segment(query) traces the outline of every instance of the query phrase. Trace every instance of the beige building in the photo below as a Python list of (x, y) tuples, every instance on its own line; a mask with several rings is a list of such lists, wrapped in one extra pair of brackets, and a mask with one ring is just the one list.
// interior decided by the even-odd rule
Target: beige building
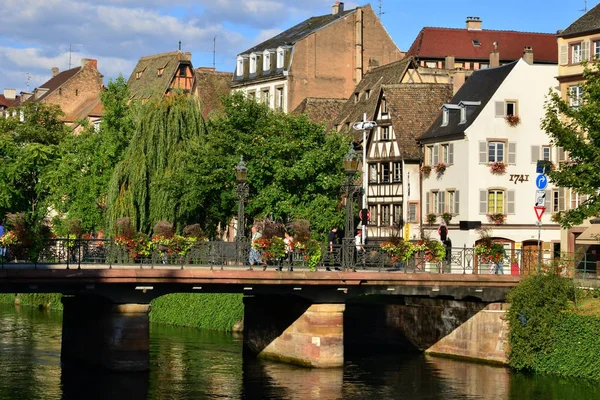
[(370, 67), (381, 65), (400, 60), (403, 56), (383, 26), (370, 5), (345, 11), (343, 2), (337, 2), (333, 5), (331, 14), (310, 18), (266, 41), (238, 54), (234, 76), (230, 86), (234, 90), (241, 90), (249, 96), (266, 103), (272, 108), (287, 112), (296, 109), (305, 98), (347, 98)]

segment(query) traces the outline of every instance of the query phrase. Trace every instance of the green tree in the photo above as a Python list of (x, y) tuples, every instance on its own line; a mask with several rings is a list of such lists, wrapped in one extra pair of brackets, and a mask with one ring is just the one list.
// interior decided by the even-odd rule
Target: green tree
[(48, 169), (46, 177), (51, 187), (50, 205), (63, 217), (80, 220), (84, 231), (101, 230), (103, 226), (108, 185), (116, 165), (122, 158), (131, 138), (133, 130), (133, 112), (128, 102), (130, 94), (124, 77), (120, 76), (113, 81), (110, 81), (106, 90), (101, 95), (104, 112), (98, 131), (84, 121), (85, 130), (76, 135), (69, 135), (60, 146), (60, 155), (53, 167)]
[(548, 172), (549, 177), (554, 184), (563, 187), (571, 188), (580, 195), (588, 195), (588, 200), (577, 207), (560, 213), (559, 221), (564, 228), (580, 224), (587, 218), (597, 216), (600, 211), (600, 198), (598, 192), (600, 185), (600, 171), (597, 167), (600, 161), (600, 60), (585, 65), (583, 76), (586, 82), (581, 83), (582, 95), (579, 107), (571, 107), (568, 99), (562, 99), (558, 93), (551, 91), (545, 105), (545, 116), (542, 122), (542, 127), (551, 138), (553, 145), (561, 147), (569, 154), (569, 162), (559, 164), (558, 167)]
[(62, 113), (57, 106), (38, 103), (28, 103), (23, 106), (11, 110), (15, 113), (7, 118), (0, 118), (0, 188), (0, 215), (10, 212), (14, 213), (23, 212), (28, 223), (34, 226), (47, 215), (46, 199), (49, 193), (49, 184), (43, 177), (48, 166), (52, 164), (57, 157), (59, 145), (69, 133), (69, 129), (65, 126), (61, 120)]
[(189, 217), (194, 216), (213, 233), (219, 223), (224, 224), (235, 214), (236, 207), (234, 167), (242, 155), (249, 169), (248, 180), (250, 195), (246, 209), (249, 221), (256, 217), (267, 216), (283, 222), (299, 219), (310, 220), (313, 231), (325, 234), (333, 224), (340, 225), (345, 217), (339, 207), (341, 182), (344, 178), (342, 160), (348, 148), (349, 138), (336, 132), (325, 133), (324, 127), (309, 121), (306, 117), (273, 112), (268, 107), (240, 94), (234, 94), (223, 99), (225, 111), (208, 121), (208, 136), (202, 140), (192, 140), (183, 159), (185, 164), (170, 182), (170, 188), (180, 200), (180, 212)]
[(168, 190), (170, 180), (183, 163), (182, 157), (190, 141), (201, 141), (204, 134), (204, 124), (197, 102), (191, 97), (180, 95), (174, 95), (155, 101), (150, 101), (137, 107), (135, 112), (134, 133), (121, 161), (116, 166), (108, 186), (106, 223), (108, 232), (114, 233), (116, 220), (122, 217), (130, 217), (137, 230), (148, 233), (156, 222), (163, 220), (171, 222), (180, 230), (187, 221), (180, 211), (181, 202), (176, 191)]

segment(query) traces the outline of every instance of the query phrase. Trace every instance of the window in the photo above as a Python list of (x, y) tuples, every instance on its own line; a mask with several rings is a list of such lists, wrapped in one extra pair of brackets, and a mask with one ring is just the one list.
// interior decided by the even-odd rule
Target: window
[(284, 68), (284, 58), (285, 50), (281, 48), (277, 50), (277, 69), (281, 69)]
[(248, 91), (248, 95), (247, 93), (249, 99), (256, 99), (256, 92), (254, 91), (250, 91), (249, 93)]
[(97, 120), (93, 122), (94, 130), (94, 132), (99, 132), (100, 128), (101, 120)]
[(394, 162), (393, 165), (393, 178), (394, 182), (400, 182), (402, 179), (402, 166), (401, 162)]
[(164, 72), (164, 68), (158, 68), (157, 72), (157, 76), (159, 77), (163, 77), (162, 76)]
[(503, 118), (508, 115), (518, 115), (518, 107), (517, 102), (513, 100), (514, 101), (495, 101), (495, 118)]
[(560, 211), (559, 193), (560, 192), (556, 189), (552, 191), (552, 213), (556, 213)]
[(370, 98), (371, 90), (366, 90), (365, 93), (365, 99), (369, 99)]
[(454, 69), (461, 68), (465, 67), (463, 66), (465, 65), (461, 62), (455, 62), (454, 65)]
[(409, 203), (408, 206), (408, 222), (413, 223), (417, 223), (418, 221), (418, 203)]
[(369, 224), (376, 225), (377, 225), (378, 221), (378, 218), (377, 205), (369, 205), (369, 209), (371, 216), (370, 221), (369, 219)]
[(399, 226), (404, 224), (403, 220), (402, 205), (400, 204), (394, 204), (392, 205), (393, 215), (393, 221), (394, 225)]
[(545, 161), (551, 161), (551, 147), (549, 146), (541, 146), (542, 153), (541, 155), (541, 159)]
[(282, 110), (283, 110), (284, 106), (284, 91), (283, 87), (279, 87), (277, 88), (276, 89), (276, 105), (277, 109)]
[(581, 63), (582, 59), (582, 48), (581, 43), (579, 43), (571, 45), (571, 63), (574, 64)]
[(488, 161), (489, 163), (496, 162), (504, 162), (505, 158), (504, 157), (504, 149), (505, 143), (503, 142), (488, 142)]
[(140, 71), (136, 72), (136, 80), (138, 80), (142, 77), (143, 71)]
[(449, 110), (445, 108), (442, 111), (442, 126), (447, 126), (449, 122)]
[(187, 73), (187, 66), (185, 65), (181, 65), (179, 68), (179, 76), (181, 77), (185, 77)]
[(467, 121), (466, 114), (466, 110), (467, 112), (466, 106), (463, 105), (460, 110), (460, 120), (459, 124), (465, 124)]
[(269, 52), (265, 52), (263, 55), (263, 71), (270, 71), (271, 67), (271, 55)]
[(257, 57), (255, 54), (251, 54), (250, 58), (249, 73), (251, 74), (255, 74), (257, 69)]
[(480, 44), (479, 40), (475, 39), (472, 40), (473, 46), (479, 47), (480, 45)]
[(571, 85), (573, 86), (569, 86), (568, 90), (569, 96), (569, 104), (571, 108), (579, 107), (581, 104), (582, 92), (582, 87), (578, 85)]
[(357, 103), (358, 103), (360, 98), (360, 94), (357, 92), (355, 93), (354, 94), (354, 102)]
[(459, 212), (459, 192), (455, 190), (448, 190), (447, 193), (447, 210), (444, 210), (454, 214), (458, 214)]
[(598, 41), (594, 41), (593, 44), (593, 55), (594, 59), (596, 59), (600, 58), (600, 40)]
[(381, 103), (381, 114), (388, 114), (388, 110), (387, 101), (385, 98), (382, 98)]
[(58, 94), (61, 95), (62, 95), (62, 88), (59, 88), (58, 90)]
[(572, 209), (576, 208), (581, 205), (585, 202), (587, 201), (588, 197), (587, 195), (583, 195), (578, 193), (572, 189), (571, 188), (570, 203), (570, 208)]
[(386, 183), (390, 182), (390, 167), (389, 163), (381, 163), (381, 171), (382, 177), (381, 182)]
[(549, 145), (537, 146), (539, 145), (531, 146), (531, 162), (536, 164), (539, 160), (552, 161), (552, 147)]
[(434, 164), (434, 147), (433, 145), (429, 145), (427, 146), (426, 147), (426, 165), (433, 166)]
[(442, 162), (447, 165), (452, 165), (453, 163), (453, 146), (455, 146), (451, 143), (441, 144), (442, 154)]
[(436, 213), (440, 214), (444, 213), (446, 208), (445, 205), (445, 191), (441, 191), (437, 193), (437, 201), (438, 202), (434, 203), (436, 208), (435, 211)]
[(378, 174), (377, 164), (369, 164), (369, 182), (373, 183), (377, 183), (377, 172)]
[(480, 63), (479, 65), (479, 69), (485, 69), (489, 68), (489, 63)]
[(78, 89), (75, 89), (75, 96), (78, 96)]
[(262, 92), (262, 100), (265, 104), (270, 105), (270, 90), (268, 89), (263, 89)]
[(390, 140), (389, 127), (390, 126), (383, 126), (385, 127), (381, 127), (381, 140), (384, 141)]
[(243, 57), (238, 57), (237, 62), (237, 66), (236, 75), (239, 76), (243, 76), (244, 72), (244, 61)]
[(516, 102), (512, 101), (506, 101), (505, 104), (506, 110), (505, 115), (516, 115), (517, 113), (516, 106)]
[(389, 226), (390, 224), (390, 206), (388, 205), (381, 205), (381, 226)]
[(428, 68), (437, 68), (437, 62), (430, 61), (426, 61), (428, 62), (425, 62), (425, 67)]
[(504, 191), (500, 190), (488, 190), (487, 212), (488, 214), (497, 213), (504, 213)]
[(430, 213), (435, 212), (439, 199), (439, 193), (436, 191), (432, 191), (431, 194), (430, 198), (431, 200), (430, 204), (427, 205), (427, 212)]

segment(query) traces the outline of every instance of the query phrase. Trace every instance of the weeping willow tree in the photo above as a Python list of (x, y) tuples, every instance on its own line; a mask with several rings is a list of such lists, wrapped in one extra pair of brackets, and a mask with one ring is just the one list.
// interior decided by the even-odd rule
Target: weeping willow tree
[(108, 233), (114, 233), (116, 220), (123, 217), (129, 217), (137, 230), (148, 233), (156, 222), (160, 220), (170, 221), (178, 228), (187, 223), (196, 221), (183, 221), (180, 212), (180, 195), (169, 187), (168, 182), (181, 166), (185, 151), (190, 141), (201, 142), (205, 132), (204, 123), (197, 102), (188, 96), (178, 95), (164, 98), (159, 101), (150, 101), (140, 106), (137, 113), (135, 131), (124, 158), (116, 167), (110, 182), (107, 199), (107, 219), (106, 224)]

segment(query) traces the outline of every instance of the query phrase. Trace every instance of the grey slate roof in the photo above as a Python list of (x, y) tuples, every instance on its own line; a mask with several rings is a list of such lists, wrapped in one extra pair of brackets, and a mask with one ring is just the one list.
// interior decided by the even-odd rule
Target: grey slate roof
[(451, 100), (450, 104), (458, 105), (462, 101), (482, 102), (479, 106), (467, 106), (466, 123), (460, 124), (460, 110), (449, 110), (449, 121), (446, 126), (442, 126), (442, 112), (440, 111), (434, 122), (428, 130), (417, 140), (422, 141), (432, 141), (439, 138), (463, 134), (466, 129), (472, 124), (489, 101), (502, 83), (510, 73), (519, 60), (518, 60), (503, 66), (475, 71), (466, 82), (459, 90)]
[(600, 30), (600, 3), (574, 22), (558, 35), (561, 37), (570, 36), (574, 36), (580, 34), (588, 32)]
[(312, 17), (261, 43), (239, 54), (248, 54), (254, 52), (261, 52), (268, 49), (274, 49), (280, 46), (292, 45), (329, 24), (347, 15), (356, 11), (355, 9), (341, 12), (335, 15), (329, 14), (320, 16)]

